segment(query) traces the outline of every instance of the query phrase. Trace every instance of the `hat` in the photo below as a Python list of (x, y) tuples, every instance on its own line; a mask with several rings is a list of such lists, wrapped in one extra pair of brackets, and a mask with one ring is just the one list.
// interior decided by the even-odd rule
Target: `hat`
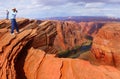
[(11, 9), (16, 12), (17, 12), (16, 8)]
[(14, 10), (16, 10), (16, 8), (11, 9)]

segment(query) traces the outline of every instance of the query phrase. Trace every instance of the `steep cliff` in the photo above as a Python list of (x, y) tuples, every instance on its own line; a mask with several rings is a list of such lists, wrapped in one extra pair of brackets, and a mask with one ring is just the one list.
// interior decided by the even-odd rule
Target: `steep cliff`
[[(15, 79), (16, 77), (16, 71), (15, 71), (18, 66), (15, 66), (18, 64), (16, 64), (18, 60), (19, 56), (19, 55), (23, 54), (26, 55), (28, 47), (31, 46), (35, 48), (43, 50), (50, 53), (53, 52), (51, 53), (56, 53), (57, 50), (54, 49), (54, 47), (52, 47), (53, 42), (56, 35), (56, 30), (55, 26), (51, 27), (53, 26), (47, 25), (49, 26), (45, 25), (44, 26), (40, 24), (42, 22), (40, 21), (34, 20), (22, 19), (18, 19), (17, 21), (20, 29), (20, 33), (19, 34), (15, 33), (15, 35), (11, 35), (10, 32), (9, 28), (10, 28), (10, 22), (5, 20), (4, 19), (0, 25), (1, 29), (0, 30), (0, 78), (5, 79)], [(5, 25), (9, 25), (9, 26), (5, 26)], [(51, 23), (54, 24), (54, 22)], [(22, 59), (22, 57), (19, 58)], [(22, 65), (24, 64), (19, 64)], [(46, 22), (48, 22), (47, 20)], [(21, 74), (23, 74), (22, 72)]]
[[(26, 19), (18, 19), (17, 21), (20, 29), (20, 33), (19, 34), (15, 33), (15, 35), (11, 35), (10, 32), (10, 22), (5, 20), (1, 21), (0, 24), (0, 70), (0, 79), (119, 79), (120, 77), (120, 71), (114, 67), (113, 66), (109, 66), (99, 65), (99, 66), (91, 64), (87, 61), (79, 59), (61, 58), (57, 58), (54, 53), (58, 52), (54, 44), (56, 38), (63, 36), (61, 33), (71, 34), (71, 37), (73, 37), (74, 33), (70, 31), (69, 33), (69, 30), (76, 29), (74, 28), (78, 29), (81, 28), (77, 26), (75, 22), (75, 24), (70, 22), (47, 21), (32, 20)], [(60, 29), (62, 24), (67, 24), (67, 26), (72, 26), (70, 27), (62, 27), (65, 29)], [(75, 33), (75, 38), (77, 38), (77, 33)], [(70, 35), (68, 35), (64, 37), (70, 37)], [(62, 35), (57, 37), (56, 36), (56, 35)], [(68, 29), (68, 30), (68, 31), (64, 31), (66, 29)], [(59, 43), (62, 43), (60, 40)], [(57, 26), (61, 25), (59, 27)], [(63, 30), (62, 32), (60, 31)], [(78, 36), (79, 38), (79, 33)], [(69, 40), (72, 38), (68, 39)]]
[(83, 42), (86, 42), (86, 38), (84, 37), (90, 36), (91, 38), (95, 36), (99, 30), (105, 23), (103, 22), (82, 22), (78, 23), (73, 21), (63, 21), (59, 22), (61, 21), (56, 21), (57, 25), (56, 23), (57, 27), (56, 25), (57, 34), (55, 39), (54, 44), (57, 50), (58, 49), (60, 51), (64, 50), (73, 49), (74, 47), (81, 46)]
[(21, 76), (19, 75), (23, 72), (21, 72), (18, 74), (19, 78), (17, 79), (24, 79), (24, 76), (27, 79), (119, 79), (120, 77), (120, 71), (115, 68), (111, 66), (103, 66), (105, 65), (96, 66), (91, 64), (87, 61), (82, 60), (78, 59), (71, 59), (65, 58), (67, 59), (63, 58), (62, 59), (58, 58), (55, 58), (54, 55), (50, 54), (45, 54), (45, 52), (41, 51), (40, 50), (31, 48), (29, 51), (29, 53), (26, 57), (24, 61), (27, 61), (24, 64), (24, 71), (25, 75)]
[(102, 22), (80, 22), (79, 25), (81, 26), (81, 30), (83, 34), (92, 36), (96, 35), (99, 30), (100, 28), (101, 30), (101, 27), (106, 23)]
[(119, 45), (120, 41), (120, 37), (119, 39), (120, 35), (120, 23), (106, 23), (99, 31), (97, 35), (95, 37), (93, 41), (93, 43), (91, 51), (92, 53), (95, 57), (96, 61), (102, 64), (113, 65), (117, 67), (118, 68), (120, 68), (120, 63), (119, 65), (120, 61), (120, 55), (119, 57), (120, 53), (120, 48), (119, 50), (120, 46), (120, 43)]
[(71, 49), (76, 46), (80, 46), (82, 44), (83, 40), (82, 34), (81, 31), (81, 27), (78, 23), (71, 21), (66, 21), (64, 22), (58, 22), (57, 25), (56, 30), (57, 28), (57, 36), (56, 36), (54, 44), (55, 46), (59, 51), (64, 50)]

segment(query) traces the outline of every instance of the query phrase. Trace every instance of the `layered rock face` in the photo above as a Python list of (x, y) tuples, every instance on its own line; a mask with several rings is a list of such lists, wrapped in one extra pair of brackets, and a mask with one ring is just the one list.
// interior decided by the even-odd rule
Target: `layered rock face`
[(80, 46), (82, 44), (83, 40), (82, 34), (81, 31), (81, 27), (78, 23), (71, 21), (66, 21), (64, 22), (58, 22), (57, 25), (56, 30), (57, 28), (57, 36), (56, 36), (54, 44), (55, 46), (59, 51), (64, 50), (71, 49), (76, 46)]
[(57, 35), (54, 42), (55, 47), (60, 51), (65, 50), (71, 49), (77, 46), (81, 46), (82, 43), (86, 41), (85, 36), (90, 36), (94, 37), (102, 26), (104, 25), (104, 22), (82, 22), (78, 23), (73, 21), (66, 21), (62, 22), (56, 21), (57, 23), (57, 28), (56, 26), (57, 31)]
[[(59, 58), (55, 57), (55, 54), (57, 51), (54, 46), (54, 42), (57, 34), (58, 28), (59, 28), (58, 25), (62, 25), (61, 22), (51, 21), (43, 21), (24, 19), (18, 19), (17, 21), (20, 28), (20, 32), (19, 34), (15, 33), (15, 35), (11, 35), (9, 30), (10, 26), (10, 22), (5, 20), (1, 22), (0, 23), (1, 28), (0, 31), (0, 79), (120, 79), (120, 71), (115, 68), (116, 67), (100, 65), (98, 66), (90, 64), (88, 61), (83, 60), (79, 59)], [(72, 24), (68, 22), (67, 22), (70, 26)], [(9, 25), (9, 26), (3, 26), (5, 25)], [(68, 28), (66, 27), (65, 27), (66, 29)], [(76, 27), (77, 29), (79, 28), (77, 27)]]
[(92, 53), (95, 57), (97, 61), (98, 62), (104, 64), (113, 65), (117, 67), (118, 68), (120, 68), (120, 43), (119, 45), (120, 41), (120, 23), (106, 23), (100, 30), (96, 36), (95, 37), (93, 41), (92, 50), (91, 48)]
[[(29, 46), (31, 46), (37, 49), (40, 49), (50, 53), (53, 52), (51, 53), (55, 53), (58, 51), (53, 48), (55, 47), (52, 47), (53, 41), (56, 35), (56, 30), (55, 26), (52, 26), (53, 23), (54, 25), (54, 22), (50, 22), (46, 21), (45, 24), (50, 23), (52, 23), (51, 26), (50, 25), (46, 26), (48, 25), (40, 25), (41, 21), (34, 20), (22, 19), (18, 19), (17, 21), (20, 29), (20, 33), (19, 34), (15, 33), (15, 35), (11, 35), (10, 32), (9, 28), (10, 24), (10, 22), (5, 20), (0, 24), (1, 27), (0, 32), (0, 37), (1, 35), (0, 40), (0, 79), (15, 79), (17, 77), (16, 72), (15, 70), (18, 69), (16, 65), (18, 64), (16, 64), (19, 59), (22, 60), (22, 57), (19, 58), (19, 55), (23, 54), (25, 55), (27, 54), (27, 50)], [(19, 66), (21, 67), (21, 65), (23, 66), (24, 64), (20, 64)], [(3, 26), (5, 25), (9, 25), (9, 26)], [(20, 73), (23, 74), (23, 73), (24, 72)]]
[[(24, 65), (24, 66), (25, 79), (119, 79), (120, 77), (120, 71), (113, 67), (107, 66), (98, 66), (92, 65), (87, 61), (82, 60), (78, 59), (69, 59), (65, 58), (59, 59), (61, 58), (55, 58), (54, 55), (50, 54), (45, 54), (45, 52), (31, 48), (29, 51), (29, 53), (26, 58), (25, 61), (26, 61)], [(24, 77), (20, 76), (19, 77), (18, 79), (20, 78), (24, 79)], [(17, 74), (19, 75), (22, 73)]]
[(104, 22), (80, 22), (79, 25), (81, 26), (81, 30), (83, 34), (89, 35), (92, 36), (96, 35), (99, 30), (104, 24)]

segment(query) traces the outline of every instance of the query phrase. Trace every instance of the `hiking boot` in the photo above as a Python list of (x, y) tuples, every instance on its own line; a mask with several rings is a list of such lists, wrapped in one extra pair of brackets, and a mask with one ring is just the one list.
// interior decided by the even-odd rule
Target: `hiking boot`
[(13, 33), (11, 33), (11, 35), (16, 35)]

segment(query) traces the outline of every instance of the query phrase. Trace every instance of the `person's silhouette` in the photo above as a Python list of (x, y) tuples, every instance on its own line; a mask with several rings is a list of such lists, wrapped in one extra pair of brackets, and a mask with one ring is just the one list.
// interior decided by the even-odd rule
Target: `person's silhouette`
[(14, 34), (14, 29), (16, 29), (17, 33), (19, 33), (19, 29), (16, 21), (16, 15), (18, 11), (17, 12), (16, 8), (13, 8), (12, 11), (10, 19), (11, 19), (11, 34)]

